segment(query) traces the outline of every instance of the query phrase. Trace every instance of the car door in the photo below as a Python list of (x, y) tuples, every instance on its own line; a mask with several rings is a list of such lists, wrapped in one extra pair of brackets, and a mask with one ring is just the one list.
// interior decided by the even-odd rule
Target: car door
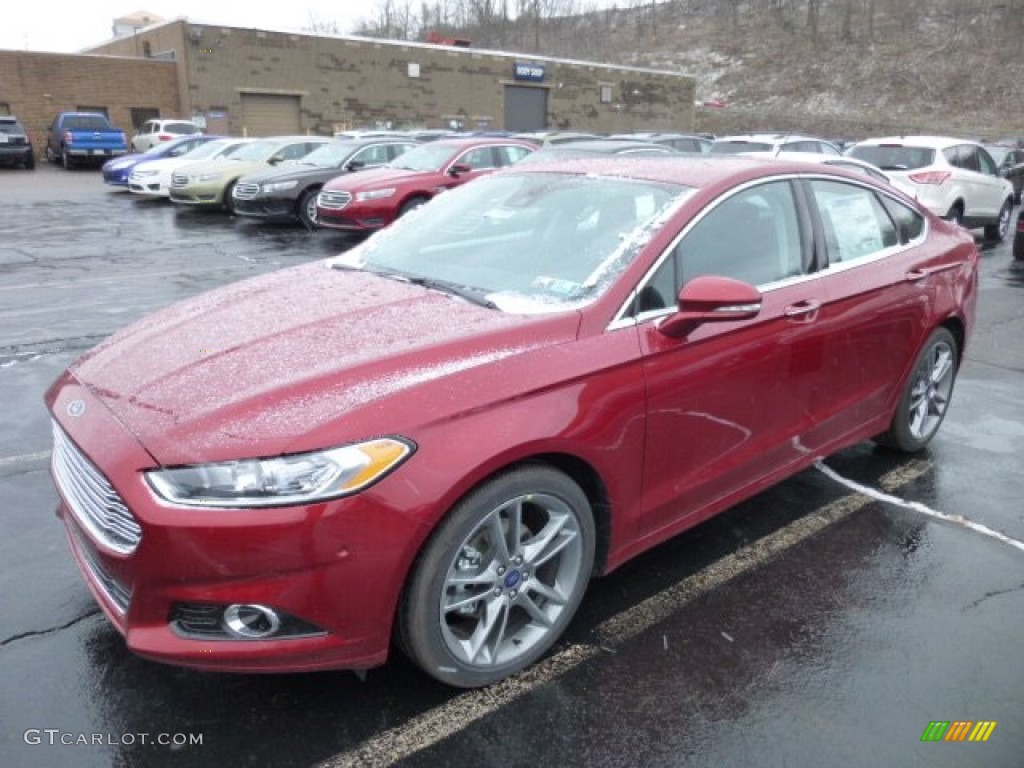
[(818, 321), (829, 336), (826, 361), (832, 373), (827, 384), (828, 397), (823, 399), (818, 430), (823, 440), (844, 436), (885, 413), (902, 374), (922, 340), (920, 322), (922, 300), (927, 302), (929, 254), (924, 248), (925, 220), (920, 213), (868, 186), (832, 179), (813, 179), (806, 182), (812, 206), (820, 220), (820, 239), (827, 263), (821, 269), (824, 302)]
[[(687, 515), (707, 516), (709, 508), (815, 452), (818, 446), (808, 436), (815, 423), (820, 389), (827, 372), (825, 358), (829, 339), (817, 319), (824, 284), (813, 272), (811, 257), (812, 232), (806, 207), (795, 197), (793, 181), (782, 180), (752, 185), (714, 203), (667, 251), (656, 270), (638, 288), (636, 306), (648, 399), (641, 534), (651, 534)], [(659, 323), (674, 312), (678, 289), (700, 275), (721, 275), (757, 285), (763, 297), (760, 310), (754, 319), (707, 322), (683, 338), (672, 338), (659, 330)]]
[(393, 156), (390, 150), (390, 146), (385, 144), (372, 144), (361, 149), (346, 163), (346, 167), (351, 166), (353, 170), (365, 170), (382, 166), (391, 160)]
[(988, 218), (994, 217), (999, 207), (995, 202), (996, 197), (990, 180), (982, 175), (977, 147), (970, 144), (960, 144), (950, 150), (945, 150), (947, 159), (956, 166), (958, 179), (965, 198), (964, 218), (968, 220), (981, 217)]
[(988, 151), (980, 146), (974, 146), (978, 164), (978, 171), (981, 177), (981, 185), (984, 187), (987, 207), (994, 212), (998, 213), (1006, 199), (1006, 193), (1005, 180), (999, 172), (995, 163)]
[[(442, 180), (437, 186), (442, 189), (449, 189), (454, 188), (495, 169), (499, 165), (492, 146), (483, 146), (468, 149), (458, 154), (445, 168)], [(457, 165), (468, 166), (469, 170), (454, 174), (450, 170)]]

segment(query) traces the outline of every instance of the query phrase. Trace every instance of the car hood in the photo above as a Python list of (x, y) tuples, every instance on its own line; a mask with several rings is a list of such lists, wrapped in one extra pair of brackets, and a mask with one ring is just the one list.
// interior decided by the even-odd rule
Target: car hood
[(189, 164), (176, 170), (191, 177), (195, 177), (204, 174), (218, 172), (226, 176), (237, 177), (248, 174), (262, 171), (269, 167), (267, 163), (260, 161), (248, 161), (234, 160), (230, 158), (223, 158)]
[(351, 175), (347, 174), (328, 183), (323, 187), (327, 190), (344, 190), (351, 191), (378, 188), (390, 184), (396, 185), (411, 181), (412, 182), (441, 175), (438, 171), (413, 171), (395, 168), (381, 167), (383, 168), (370, 169)]
[(407, 428), (402, 418), (444, 419), (443, 409), (473, 408), (472, 398), (489, 396), (484, 386), (466, 387), (474, 391), (455, 391), (469, 371), (499, 364), (525, 352), (574, 340), (580, 323), (577, 313), (534, 317), (505, 314), (441, 293), (363, 272), (333, 270), (320, 261), (233, 284), (172, 306), (117, 333), (74, 363), (68, 373), (89, 389), (162, 465), (219, 461), (315, 449)]
[(320, 178), (331, 178), (349, 173), (342, 168), (295, 164), (274, 167), (269, 170), (262, 170), (247, 174), (244, 181), (258, 184), (296, 180), (302, 181)]
[(205, 161), (197, 161), (186, 156), (180, 156), (178, 157), (147, 160), (139, 163), (136, 167), (142, 170), (153, 170), (164, 171), (177, 169), (184, 166), (195, 165), (208, 165), (227, 161), (227, 158), (222, 158)]

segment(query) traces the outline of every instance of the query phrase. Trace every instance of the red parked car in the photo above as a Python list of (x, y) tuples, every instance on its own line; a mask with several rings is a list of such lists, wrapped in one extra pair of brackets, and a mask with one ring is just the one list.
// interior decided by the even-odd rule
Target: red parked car
[(611, 572), (632, 557), (850, 444), (871, 439), (904, 453), (920, 450), (933, 438), (946, 412), (976, 312), (978, 251), (969, 233), (930, 214), (893, 187), (836, 168), (736, 157), (693, 160), (605, 158), (522, 165), (446, 194), (340, 256), (240, 282), (168, 308), (118, 333), (75, 362), (46, 393), (55, 435), (52, 468), (71, 549), (97, 601), (137, 654), (176, 664), (240, 672), (372, 667), (386, 661), (393, 637), (425, 672), (456, 687), (485, 685), (521, 670), (544, 654), (567, 627), (592, 575)]
[(350, 175), (340, 176), (325, 184), (317, 199), (318, 224), (323, 227), (359, 232), (372, 231), (386, 226), (402, 215), (428, 201), (440, 192), (454, 188), (478, 177), (513, 164), (536, 149), (536, 144), (514, 139), (482, 138), (439, 139), (411, 150), (382, 168), (361, 172), (356, 178)]

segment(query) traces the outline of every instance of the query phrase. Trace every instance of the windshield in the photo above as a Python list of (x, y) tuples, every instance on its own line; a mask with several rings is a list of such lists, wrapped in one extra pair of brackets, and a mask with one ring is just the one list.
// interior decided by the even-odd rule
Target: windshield
[(245, 161), (264, 162), (273, 155), (280, 145), (276, 142), (268, 141), (255, 141), (241, 147), (230, 155), (232, 160)]
[(747, 152), (762, 151), (769, 151), (773, 149), (771, 144), (762, 142), (746, 141), (716, 141), (711, 145), (710, 154), (735, 154)]
[(331, 142), (318, 147), (298, 161), (303, 164), (313, 165), (326, 168), (337, 168), (356, 150), (359, 145), (347, 142)]
[(200, 161), (214, 158), (219, 156), (223, 153), (235, 151), (243, 145), (227, 139), (220, 139), (203, 143), (182, 155), (190, 160)]
[(498, 173), (442, 195), (329, 263), (336, 268), (357, 268), (457, 294), (504, 311), (527, 314), (571, 310), (597, 299), (632, 261), (659, 225), (693, 192), (689, 187), (577, 173)]
[(428, 144), (412, 149), (390, 163), (388, 167), (406, 170), (425, 172), (437, 172), (462, 148), (432, 144)]
[(935, 150), (931, 148), (887, 144), (883, 145), (857, 145), (848, 152), (849, 156), (869, 163), (883, 170), (897, 171), (917, 169), (931, 165), (934, 161)]

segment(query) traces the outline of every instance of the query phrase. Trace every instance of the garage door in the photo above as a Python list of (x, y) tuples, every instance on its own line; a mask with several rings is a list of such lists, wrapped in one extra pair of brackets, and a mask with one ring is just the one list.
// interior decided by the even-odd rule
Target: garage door
[(547, 127), (547, 89), (516, 86), (505, 86), (505, 114), (504, 129), (511, 131), (531, 131), (542, 130)]
[(242, 93), (241, 98), (242, 116), (245, 135), (252, 137), (283, 135), (294, 135), (302, 133), (300, 126), (300, 96), (295, 96)]

